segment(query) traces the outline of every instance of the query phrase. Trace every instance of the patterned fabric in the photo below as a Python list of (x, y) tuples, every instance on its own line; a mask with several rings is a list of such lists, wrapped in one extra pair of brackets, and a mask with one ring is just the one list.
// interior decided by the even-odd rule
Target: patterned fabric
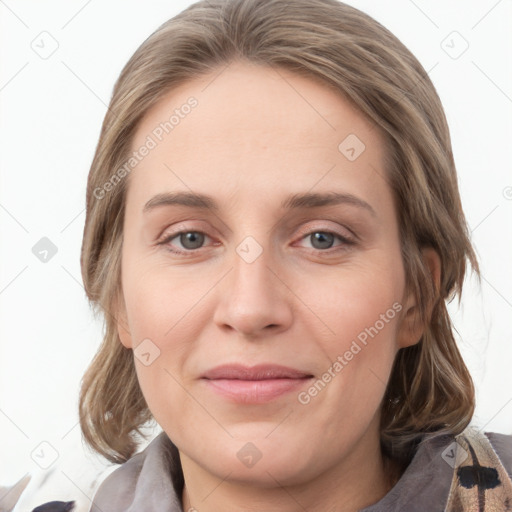
[(512, 512), (512, 481), (495, 450), (486, 436), (475, 428), (468, 428), (456, 437), (456, 445), (444, 455), (455, 460), (453, 477), (448, 500), (445, 512)]
[(68, 502), (57, 501), (53, 501), (39, 506), (35, 508), (32, 512), (69, 512), (73, 511), (74, 507), (74, 501)]

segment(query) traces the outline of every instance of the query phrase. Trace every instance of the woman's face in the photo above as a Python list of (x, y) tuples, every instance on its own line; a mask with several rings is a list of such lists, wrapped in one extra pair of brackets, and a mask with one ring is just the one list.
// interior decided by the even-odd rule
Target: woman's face
[(196, 467), (219, 477), (268, 485), (304, 482), (329, 470), (375, 457), (378, 450), (379, 409), (397, 349), (416, 342), (421, 334), (410, 326), (414, 302), (406, 293), (396, 212), (384, 167), (384, 142), (378, 130), (336, 92), (307, 78), (285, 71), (237, 62), (206, 77), (177, 87), (149, 111), (139, 126), (132, 147), (140, 160), (129, 175), (122, 256), (122, 287), (124, 303), (118, 312), (121, 343), (133, 349), (139, 382), (152, 414), (181, 452), (183, 466)]

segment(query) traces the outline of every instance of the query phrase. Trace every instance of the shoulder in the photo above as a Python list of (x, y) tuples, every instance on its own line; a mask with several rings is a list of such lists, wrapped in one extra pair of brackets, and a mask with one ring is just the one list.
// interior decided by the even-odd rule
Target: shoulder
[(493, 432), (484, 432), (475, 426), (470, 425), (460, 434), (456, 436), (456, 440), (459, 446), (461, 452), (461, 457), (471, 459), (473, 464), (482, 464), (487, 463), (501, 468), (504, 472), (503, 476), (507, 479), (512, 480), (512, 435)]
[(447, 512), (482, 510), (510, 510), (509, 506), (512, 498), (511, 459), (512, 454), (511, 445), (511, 436), (493, 433), (485, 433), (473, 426), (469, 426), (460, 434), (456, 436), (456, 453), (453, 477), (448, 500), (445, 510)]
[(476, 446), (484, 448), (484, 451), (492, 451), (492, 457), (496, 456), (511, 477), (512, 474), (512, 435), (494, 432), (484, 432), (475, 426), (468, 426), (462, 433), (456, 436), (456, 440), (460, 442), (463, 440), (472, 446)]
[(99, 487), (94, 497), (91, 512), (96, 512), (106, 510), (125, 510), (133, 503), (136, 486), (147, 458), (148, 447), (143, 451), (138, 453), (121, 465), (104, 480)]
[[(390, 512), (405, 511), (426, 512), (446, 510), (452, 511), (471, 510), (479, 510), (457, 502), (456, 506), (447, 509), (447, 503), (451, 503), (457, 498), (466, 498), (461, 496), (466, 489), (466, 485), (458, 486), (461, 477), (466, 484), (468, 479), (476, 474), (477, 464), (482, 463), (495, 469), (502, 465), (504, 469), (499, 469), (505, 492), (509, 492), (505, 474), (500, 471), (507, 471), (510, 477), (512, 466), (512, 436), (493, 433), (484, 433), (473, 427), (468, 427), (459, 435), (437, 432), (425, 434), (412, 450), (412, 458), (396, 485), (377, 503), (364, 509), (364, 512)], [(474, 461), (472, 450), (478, 458), (478, 462)], [(477, 481), (481, 483), (486, 479), (480, 479), (476, 476)], [(483, 477), (488, 474), (485, 467)], [(493, 510), (506, 510), (498, 507)], [(469, 485), (469, 490), (475, 486)]]
[(135, 455), (109, 475), (101, 484), (94, 497), (90, 512), (138, 512), (142, 510), (150, 512), (173, 512), (179, 510), (180, 501), (174, 487), (170, 466), (173, 461), (170, 457), (169, 447), (173, 446), (166, 434), (162, 432), (141, 452)]
[(486, 432), (485, 434), (499, 458), (502, 464), (506, 470), (510, 478), (512, 478), (512, 435), (508, 435), (500, 433)]

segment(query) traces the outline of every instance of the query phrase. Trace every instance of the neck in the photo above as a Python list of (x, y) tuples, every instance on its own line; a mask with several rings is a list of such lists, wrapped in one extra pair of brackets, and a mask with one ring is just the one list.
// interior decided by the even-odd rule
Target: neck
[(219, 512), (239, 512), (259, 510), (270, 512), (301, 512), (305, 510), (312, 512), (323, 512), (327, 510), (354, 512), (377, 502), (388, 493), (397, 480), (396, 467), (392, 461), (383, 458), (377, 436), (376, 443), (369, 443), (367, 438), (363, 437), (356, 448), (340, 463), (311, 480), (290, 485), (282, 485), (268, 474), (265, 481), (259, 480), (257, 484), (234, 481), (228, 477), (216, 477), (181, 453), (185, 484), (182, 497), (184, 511)]

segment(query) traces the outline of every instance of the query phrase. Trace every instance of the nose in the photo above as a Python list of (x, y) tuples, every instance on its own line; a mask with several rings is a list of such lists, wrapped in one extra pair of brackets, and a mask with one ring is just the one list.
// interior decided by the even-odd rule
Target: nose
[(274, 335), (289, 328), (292, 321), (292, 304), (293, 294), (286, 283), (287, 279), (266, 249), (253, 261), (241, 252), (234, 255), (233, 260), (233, 267), (222, 281), (219, 291), (220, 298), (214, 314), (214, 321), (221, 329), (237, 331), (247, 337), (256, 338), (270, 334)]

